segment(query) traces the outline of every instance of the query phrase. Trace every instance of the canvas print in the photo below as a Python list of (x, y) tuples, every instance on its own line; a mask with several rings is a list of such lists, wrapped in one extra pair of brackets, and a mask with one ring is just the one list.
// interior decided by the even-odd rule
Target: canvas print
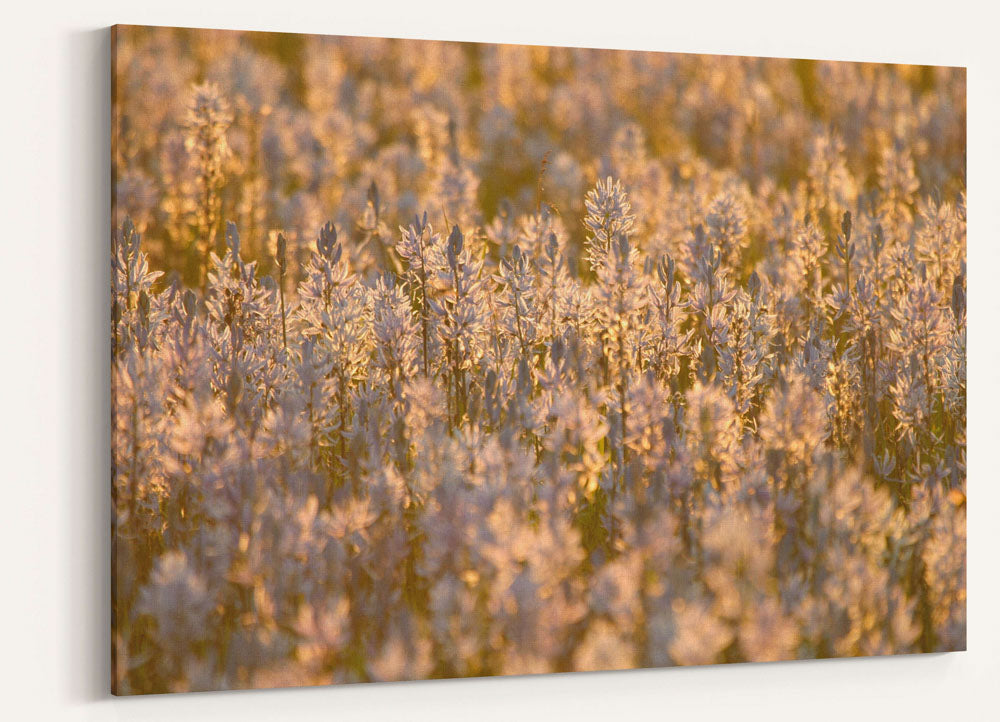
[(966, 73), (960, 68), (124, 26), (113, 28), (111, 318), (113, 565), (112, 690), (134, 694), (960, 651), (966, 643)]

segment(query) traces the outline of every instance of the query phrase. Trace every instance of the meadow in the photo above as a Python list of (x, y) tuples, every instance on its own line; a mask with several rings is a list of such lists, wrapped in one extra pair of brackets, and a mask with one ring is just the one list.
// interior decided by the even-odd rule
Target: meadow
[(954, 68), (118, 26), (113, 37), (111, 316), (113, 565), (112, 690), (125, 694), (634, 668), (962, 650), (966, 642), (966, 317), (965, 70)]

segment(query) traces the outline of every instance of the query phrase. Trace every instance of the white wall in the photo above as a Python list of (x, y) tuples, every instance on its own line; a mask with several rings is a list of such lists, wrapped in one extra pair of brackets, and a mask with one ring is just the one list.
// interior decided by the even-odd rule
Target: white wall
[[(252, 720), (273, 719), (598, 720), (661, 717), (714, 720), (843, 719), (999, 719), (997, 691), (1000, 684), (998, 484), (992, 464), (997, 433), (1000, 291), (998, 285), (1000, 171), (997, 135), (1000, 130), (1000, 46), (994, 14), (983, 3), (949, 0), (900, 2), (690, 1), (682, 8), (630, 0), (604, 2), (372, 0), (351, 5), (313, 0), (176, 0), (148, 9), (124, 0), (30, 1), (5, 7), (0, 118), (0, 266), (2, 443), (0, 641), (0, 708), (7, 719), (77, 719)], [(945, 655), (348, 687), (270, 692), (221, 693), (117, 700), (108, 697), (108, 563), (107, 178), (109, 99), (107, 26), (116, 22), (825, 58), (968, 65), (970, 378), (969, 419), (969, 652)]]

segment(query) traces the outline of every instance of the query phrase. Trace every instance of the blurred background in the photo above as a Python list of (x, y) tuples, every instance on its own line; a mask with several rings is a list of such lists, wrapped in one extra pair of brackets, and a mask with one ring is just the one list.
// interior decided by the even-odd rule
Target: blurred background
[[(114, 161), (116, 226), (130, 213), (155, 268), (175, 271), (190, 284), (196, 283), (200, 261), (197, 239), (210, 235), (220, 245), (222, 223), (231, 219), (242, 232), (244, 254), (271, 272), (276, 231), (285, 231), (293, 253), (312, 241), (327, 220), (358, 241), (379, 222), (392, 234), (424, 210), (440, 228), (457, 221), (466, 232), (510, 225), (545, 201), (559, 213), (571, 249), (583, 246), (583, 197), (598, 179), (612, 174), (626, 183), (639, 221), (636, 238), (671, 249), (696, 222), (697, 199), (687, 203), (678, 197), (733, 190), (751, 205), (749, 235), (760, 243), (787, 242), (793, 214), (807, 210), (806, 193), (819, 198), (814, 209), (834, 197), (823, 230), (836, 231), (841, 211), (854, 208), (867, 191), (894, 186), (912, 210), (921, 194), (953, 199), (965, 186), (965, 70), (953, 68), (506, 45), (122, 26), (116, 39)], [(222, 142), (214, 185), (220, 206), (210, 219), (203, 218), (196, 118), (190, 114), (199, 100), (218, 103), (217, 131)], [(788, 223), (774, 224), (752, 206), (783, 205)]]

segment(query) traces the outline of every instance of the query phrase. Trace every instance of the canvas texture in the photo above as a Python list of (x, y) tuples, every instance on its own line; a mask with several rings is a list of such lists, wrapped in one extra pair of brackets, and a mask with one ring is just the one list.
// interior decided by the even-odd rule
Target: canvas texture
[(112, 29), (112, 686), (121, 695), (918, 653), (963, 650), (966, 643), (966, 72), (958, 68), (126, 26)]

